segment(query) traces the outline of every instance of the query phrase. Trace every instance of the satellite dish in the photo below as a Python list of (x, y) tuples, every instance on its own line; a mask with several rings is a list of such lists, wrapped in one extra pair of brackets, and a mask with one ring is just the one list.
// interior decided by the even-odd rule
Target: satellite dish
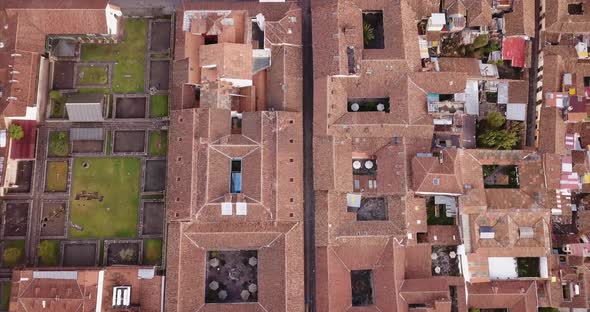
[(372, 169), (374, 165), (372, 161), (371, 160), (367, 160), (365, 163), (365, 168), (368, 169)]
[(385, 107), (384, 104), (380, 103), (377, 105), (377, 110), (380, 111), (384, 111)]
[(351, 106), (351, 110), (355, 112), (359, 110), (360, 108), (359, 104), (357, 103), (353, 103)]
[(359, 169), (361, 168), (361, 162), (357, 160), (353, 162), (353, 168), (358, 170)]
[(440, 274), (441, 272), (441, 268), (438, 266), (436, 266), (434, 270), (436, 274)]

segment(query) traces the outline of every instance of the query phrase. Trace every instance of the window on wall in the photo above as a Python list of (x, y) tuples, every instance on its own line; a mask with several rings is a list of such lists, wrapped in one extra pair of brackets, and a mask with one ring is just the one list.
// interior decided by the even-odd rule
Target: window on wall
[(572, 4), (568, 4), (568, 14), (571, 15), (581, 15), (585, 12), (584, 11), (583, 3), (570, 3)]
[(230, 190), (231, 193), (241, 193), (242, 187), (242, 160), (240, 159), (232, 159), (231, 164), (231, 168), (230, 177), (231, 181)]

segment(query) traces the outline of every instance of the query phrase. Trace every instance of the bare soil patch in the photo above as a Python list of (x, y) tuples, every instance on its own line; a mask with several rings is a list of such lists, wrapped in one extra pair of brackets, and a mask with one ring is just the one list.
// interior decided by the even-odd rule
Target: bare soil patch
[(28, 221), (29, 203), (14, 203), (8, 202), (6, 205), (6, 212), (4, 216), (4, 236), (6, 237), (25, 236), (27, 232)]

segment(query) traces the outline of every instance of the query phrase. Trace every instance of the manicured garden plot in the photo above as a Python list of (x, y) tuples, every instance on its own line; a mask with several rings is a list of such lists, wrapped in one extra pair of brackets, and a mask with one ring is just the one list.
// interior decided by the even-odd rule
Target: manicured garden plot
[(166, 166), (166, 160), (146, 160), (146, 168), (144, 186), (144, 191), (149, 192), (162, 192), (165, 188)]
[(155, 88), (158, 90), (169, 90), (169, 66), (170, 62), (166, 60), (164, 61), (151, 61), (150, 66), (150, 88)]
[(144, 240), (143, 253), (143, 265), (160, 265), (162, 256), (162, 239), (148, 239)]
[(66, 202), (44, 202), (43, 207), (41, 225), (41, 237), (54, 236), (62, 236), (65, 234), (66, 210)]
[(48, 151), (48, 156), (60, 157), (64, 157), (68, 156), (69, 152), (69, 136), (68, 132), (64, 131), (53, 131), (55, 132), (50, 132), (49, 136)]
[(70, 238), (125, 238), (137, 236), (137, 232), (139, 197), (139, 188), (141, 161), (137, 158), (76, 158), (73, 163), (70, 221), (82, 229), (70, 228)]
[(168, 144), (167, 139), (167, 131), (163, 130), (161, 131), (150, 131), (149, 135), (148, 148), (148, 155), (157, 157), (160, 156), (166, 156)]
[(110, 90), (107, 88), (79, 88), (78, 91), (79, 93), (86, 94), (92, 94), (99, 93), (106, 94), (110, 93)]
[(68, 161), (48, 161), (47, 164), (46, 175), (45, 192), (66, 192), (68, 184)]
[(29, 217), (29, 203), (7, 202), (6, 205), (6, 212), (4, 215), (4, 236), (10, 237), (13, 236), (23, 236), (27, 235), (27, 229)]
[(116, 100), (116, 109), (115, 118), (145, 118), (146, 114), (146, 97), (118, 97)]
[(59, 266), (60, 240), (43, 240), (39, 243), (38, 248), (39, 266)]
[(145, 131), (116, 131), (114, 137), (114, 152), (119, 153), (127, 153), (131, 152), (134, 153), (138, 153), (144, 152), (145, 148)]
[(156, 118), (168, 116), (168, 95), (153, 95), (150, 99), (150, 117), (152, 118)]
[(6, 211), (4, 217), (4, 237), (12, 237), (25, 236), (27, 232), (28, 221), (29, 207), (29, 203), (23, 202), (6, 202)]
[(68, 267), (82, 267), (95, 266), (96, 262), (96, 243), (76, 243), (72, 244), (64, 244), (63, 266)]
[(164, 51), (169, 49), (170, 45), (171, 25), (171, 21), (159, 21), (152, 23), (151, 31), (150, 50), (153, 51)]
[(163, 233), (164, 222), (162, 221), (165, 219), (164, 212), (164, 202), (144, 202), (143, 216), (142, 235), (158, 235)]
[(112, 88), (113, 92), (120, 93), (127, 93), (144, 92), (145, 56), (147, 36), (147, 19), (140, 19), (126, 18), (124, 21), (124, 37), (121, 42), (114, 44), (86, 44), (82, 45), (81, 59), (85, 61), (112, 61), (117, 62), (113, 65)]
[(19, 265), (24, 263), (25, 257), (25, 240), (4, 240), (4, 245), (2, 257), (2, 266), (11, 268)]
[(135, 265), (139, 264), (140, 243), (130, 242), (126, 242), (124, 243), (112, 243), (108, 245), (107, 256), (107, 265)]
[(74, 85), (74, 72), (75, 62), (71, 61), (58, 61), (54, 63), (53, 78), (52, 82), (53, 84), (52, 89), (58, 89), (56, 90), (65, 89), (73, 89)]
[(11, 185), (11, 187), (7, 189), (7, 193), (29, 193), (31, 188), (32, 174), (34, 165), (34, 161), (30, 160), (31, 161), (18, 161), (17, 166), (17, 171), (15, 185)]
[(50, 118), (65, 118), (67, 113), (66, 110), (65, 105), (67, 100), (67, 96), (56, 90), (52, 90), (49, 94), (50, 101), (51, 103), (51, 107)]
[(77, 81), (79, 85), (106, 85), (108, 82), (108, 66), (102, 65), (96, 66), (82, 66), (78, 67), (78, 72)]
[(99, 153), (103, 151), (103, 140), (77, 140), (72, 142), (72, 149), (73, 153)]

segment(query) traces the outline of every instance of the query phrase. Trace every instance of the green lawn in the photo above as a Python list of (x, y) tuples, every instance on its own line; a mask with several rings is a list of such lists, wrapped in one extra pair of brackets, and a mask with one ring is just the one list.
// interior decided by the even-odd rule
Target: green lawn
[(11, 284), (10, 280), (5, 282), (1, 282), (0, 285), (1, 296), (0, 299), (0, 310), (4, 311), (8, 311), (9, 309), (10, 298), (11, 288)]
[(161, 264), (162, 252), (162, 239), (148, 239), (144, 241), (143, 256), (143, 260), (144, 264), (149, 265), (157, 265)]
[(154, 95), (150, 97), (150, 117), (152, 118), (163, 117), (168, 116), (168, 95)]
[(52, 104), (51, 109), (50, 118), (64, 118), (66, 113), (66, 109), (65, 106), (67, 100), (67, 96), (61, 94), (60, 91), (56, 90), (52, 90), (49, 94), (50, 99)]
[(2, 261), (3, 267), (14, 267), (23, 263), (25, 259), (25, 240), (4, 240), (4, 248), (2, 257)]
[(38, 248), (39, 266), (59, 266), (60, 240), (43, 240), (39, 243)]
[(67, 161), (48, 161), (47, 164), (46, 177), (46, 181), (45, 190), (49, 192), (63, 192), (67, 191), (68, 165)]
[(79, 87), (78, 92), (84, 94), (88, 94), (101, 93), (106, 94), (110, 93), (110, 92), (109, 88), (80, 88)]
[(80, 66), (78, 73), (78, 83), (82, 85), (104, 85), (108, 83), (108, 67), (100, 65), (102, 66)]
[[(81, 226), (82, 230), (71, 228), (70, 233), (70, 238), (131, 238), (137, 236), (138, 211), (139, 199), (139, 189), (141, 162), (139, 158), (76, 158), (73, 165), (70, 220), (74, 224)], [(99, 199), (75, 198), (84, 192), (92, 194), (96, 192)], [(89, 165), (84, 169), (83, 163)]]
[(166, 156), (168, 143), (167, 140), (167, 131), (163, 130), (164, 131), (150, 131), (149, 135), (148, 150), (149, 156)]
[(144, 92), (144, 75), (146, 59), (145, 57), (147, 36), (147, 19), (126, 18), (124, 28), (124, 39), (120, 42), (116, 44), (86, 44), (82, 45), (81, 59), (85, 61), (114, 61), (112, 84), (112, 91), (118, 93), (123, 93)]
[(57, 131), (55, 132), (51, 132), (49, 138), (48, 152), (49, 156), (64, 157), (68, 156), (69, 150), (69, 136), (68, 132), (64, 131)]

